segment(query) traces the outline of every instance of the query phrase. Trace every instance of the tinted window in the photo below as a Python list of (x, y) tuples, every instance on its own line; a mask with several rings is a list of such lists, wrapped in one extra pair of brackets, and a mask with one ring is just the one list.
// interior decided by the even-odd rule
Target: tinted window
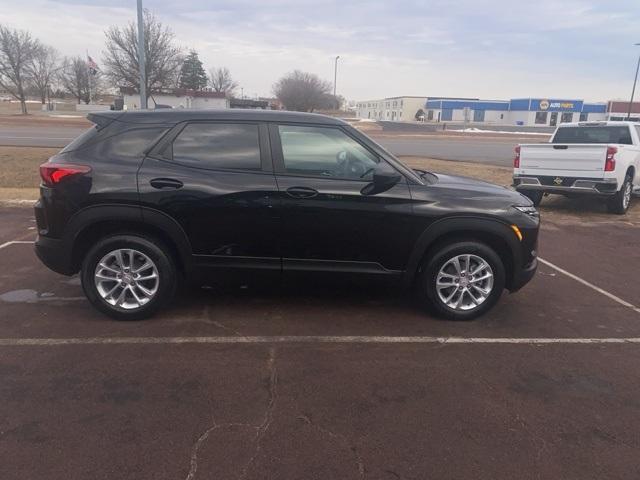
[(103, 140), (97, 143), (96, 148), (97, 154), (103, 156), (113, 158), (126, 158), (137, 159), (142, 157), (144, 152), (154, 145), (166, 131), (166, 128), (146, 128), (144, 129), (137, 129), (127, 130), (121, 133)]
[(584, 126), (582, 127), (565, 127), (559, 128), (553, 139), (552, 143), (606, 143), (633, 144), (628, 126)]
[(97, 136), (98, 132), (97, 126), (93, 126), (84, 132), (76, 138), (63, 149), (62, 149), (61, 153), (64, 153), (79, 149), (81, 147), (91, 141)]
[(379, 159), (356, 141), (337, 128), (309, 127), (280, 125), (279, 130), (282, 147), (284, 163), (286, 173), (303, 175), (370, 180), (374, 169), (378, 163)]
[(243, 124), (195, 123), (187, 125), (173, 142), (173, 161), (190, 166), (205, 168), (211, 168), (261, 170), (258, 125)]

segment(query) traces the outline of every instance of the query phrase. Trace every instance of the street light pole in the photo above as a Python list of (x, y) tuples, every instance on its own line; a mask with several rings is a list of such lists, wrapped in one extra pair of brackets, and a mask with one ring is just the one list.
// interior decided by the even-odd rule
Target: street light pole
[[(638, 73), (640, 69), (640, 56), (639, 54), (634, 80), (631, 96), (630, 101), (628, 107), (628, 111), (627, 120), (630, 120), (632, 111), (632, 106), (634, 98), (635, 91), (638, 77)], [(633, 45), (637, 46), (640, 45), (640, 43), (636, 43)]]
[[(336, 103), (338, 103), (336, 95), (337, 75), (337, 66), (338, 60), (340, 57), (341, 56), (337, 56), (335, 57), (334, 66), (334, 76), (333, 95), (335, 100), (336, 98)], [(338, 107), (339, 109), (339, 104)]]
[(147, 109), (146, 75), (145, 62), (145, 43), (144, 24), (142, 4), (142, 0), (137, 0), (138, 39), (138, 57), (139, 65), (140, 87), (139, 86), (140, 94), (140, 109)]

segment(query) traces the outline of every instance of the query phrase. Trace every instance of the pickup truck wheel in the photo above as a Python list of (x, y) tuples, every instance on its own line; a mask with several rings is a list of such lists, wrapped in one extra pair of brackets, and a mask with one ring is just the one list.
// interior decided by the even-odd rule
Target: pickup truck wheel
[(110, 317), (120, 320), (138, 320), (151, 316), (174, 295), (176, 287), (176, 270), (170, 254), (162, 243), (152, 238), (130, 235), (116, 235), (103, 239), (91, 248), (85, 257), (81, 269), (82, 286), (86, 296), (93, 306)]
[(534, 206), (538, 207), (540, 204), (542, 200), (544, 193), (540, 191), (535, 191), (531, 190), (533, 191), (523, 191), (519, 192), (521, 193), (532, 201)]
[(437, 315), (452, 320), (470, 320), (484, 314), (493, 307), (500, 297), (505, 286), (505, 271), (503, 263), (497, 253), (487, 245), (476, 241), (463, 241), (441, 247), (427, 261), (422, 270), (419, 286), (419, 293)]
[(633, 187), (632, 179), (629, 174), (625, 179), (625, 180), (621, 188), (613, 197), (608, 200), (607, 205), (609, 212), (617, 214), (625, 214), (629, 207), (631, 199)]

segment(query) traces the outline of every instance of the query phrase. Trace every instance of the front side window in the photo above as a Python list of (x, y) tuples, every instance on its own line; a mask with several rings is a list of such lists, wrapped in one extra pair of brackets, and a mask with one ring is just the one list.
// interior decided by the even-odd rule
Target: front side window
[(222, 169), (261, 170), (261, 164), (258, 125), (248, 124), (197, 123), (193, 123), (186, 126), (174, 140), (172, 157), (174, 162), (188, 166), (212, 169)]
[(341, 178), (370, 181), (373, 177), (373, 172), (379, 162), (378, 158), (359, 143), (337, 128), (280, 125), (279, 128), (285, 172), (289, 174), (333, 178)]

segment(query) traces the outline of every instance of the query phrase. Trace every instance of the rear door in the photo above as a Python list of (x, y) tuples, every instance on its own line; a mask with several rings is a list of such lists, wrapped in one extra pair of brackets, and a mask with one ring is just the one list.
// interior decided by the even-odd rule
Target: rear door
[(279, 218), (274, 204), (277, 188), (272, 168), (267, 127), (258, 123), (230, 121), (188, 122), (176, 127), (144, 161), (138, 175), (140, 197), (143, 205), (162, 211), (178, 222), (187, 235), (192, 247), (196, 265), (225, 268), (245, 267), (281, 272), (278, 240)]
[(381, 274), (394, 274), (404, 269), (410, 246), (411, 207), (411, 194), (405, 177), (389, 190), (373, 195), (363, 195), (361, 190), (372, 181), (373, 169), (380, 168), (396, 172), (393, 167), (338, 126), (270, 124), (271, 135), (283, 225), (281, 244), (284, 272), (305, 271), (336, 271)]

